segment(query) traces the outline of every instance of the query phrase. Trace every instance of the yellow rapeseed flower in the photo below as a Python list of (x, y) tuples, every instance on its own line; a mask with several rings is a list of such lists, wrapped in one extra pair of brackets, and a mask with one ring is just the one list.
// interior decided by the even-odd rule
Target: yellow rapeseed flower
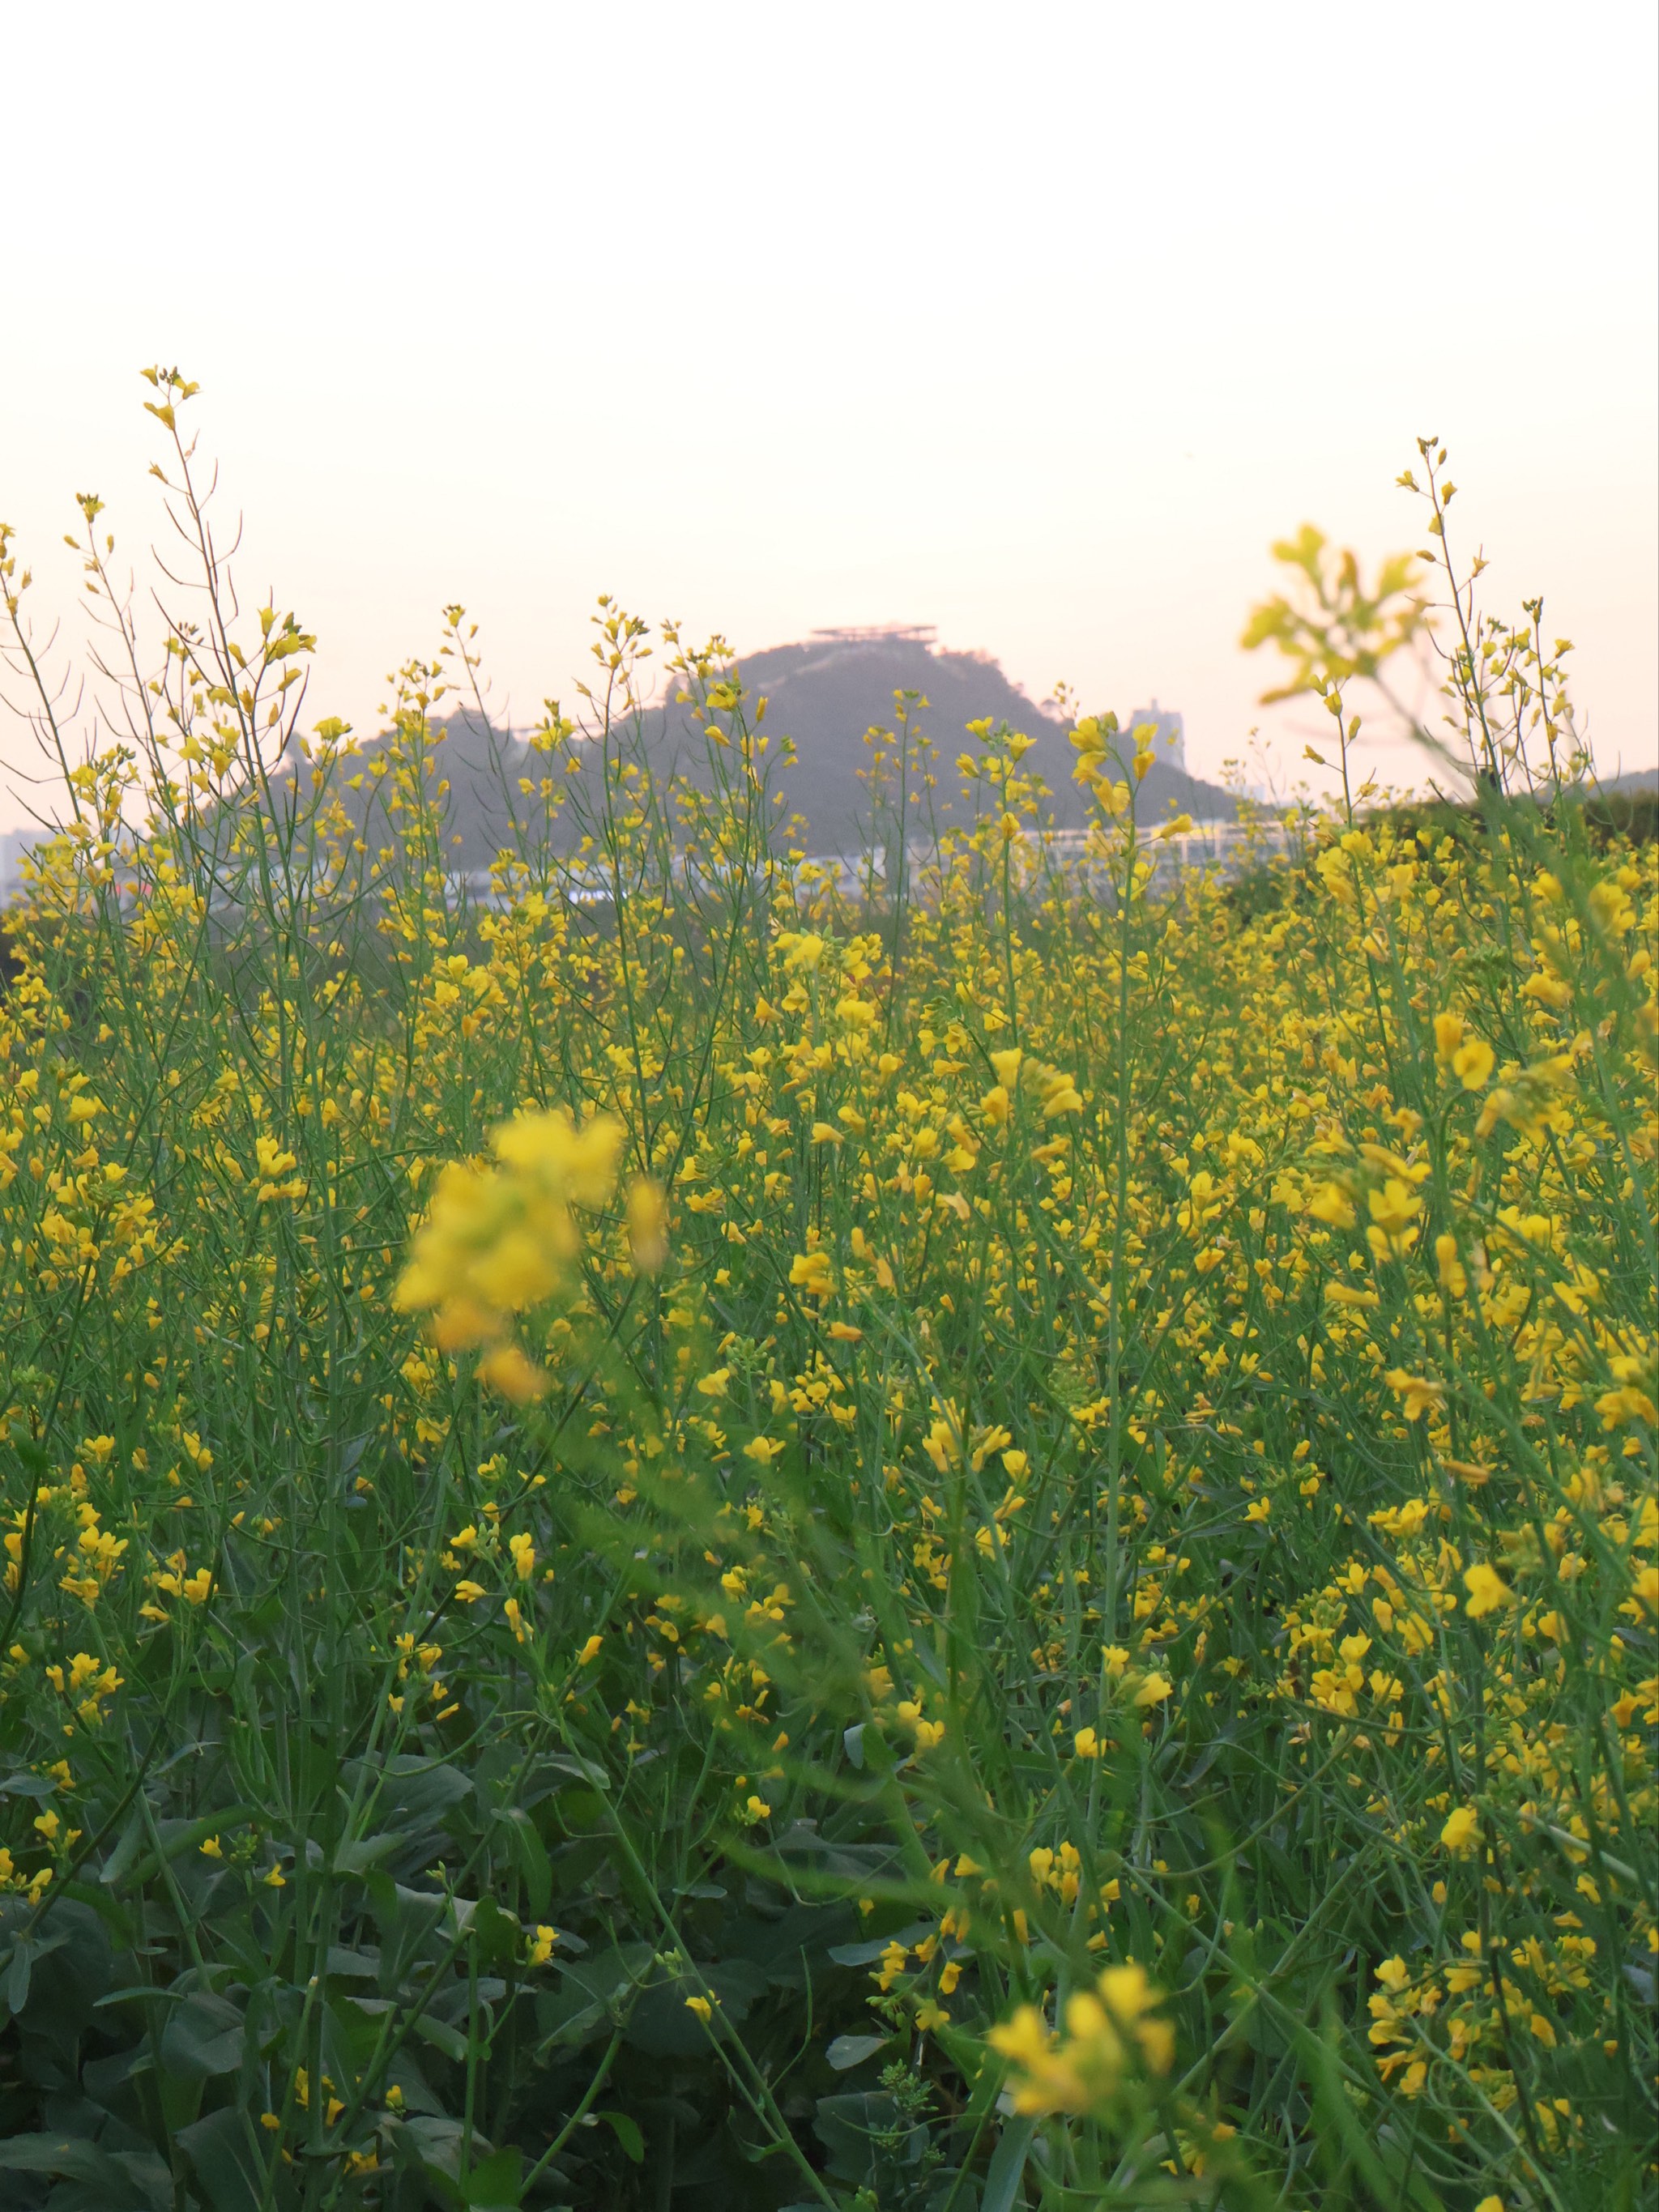
[(834, 1288), (829, 1256), (822, 1250), (815, 1249), (808, 1253), (795, 1255), (791, 1263), (789, 1281), (792, 1287), (805, 1290), (809, 1296), (822, 1298), (829, 1297)]
[[(601, 1206), (611, 1192), (622, 1128), (611, 1117), (599, 1116), (579, 1129), (562, 1109), (522, 1114), (491, 1133), (496, 1167), (452, 1163), (443, 1170), (393, 1297), (399, 1310), (433, 1312), (435, 1339), (447, 1351), (505, 1343), (514, 1316), (548, 1300), (566, 1279), (580, 1243), (570, 1208)], [(532, 1372), (507, 1359), (492, 1376), (511, 1395), (532, 1395)]]
[(1465, 1608), (1470, 1618), (1480, 1619), (1512, 1601), (1514, 1593), (1489, 1565), (1478, 1563), (1467, 1569), (1462, 1578), (1467, 1595)]
[(1141, 1967), (1133, 1962), (1105, 1970), (1093, 1990), (1077, 1991), (1065, 2003), (1063, 2035), (1053, 2033), (1035, 2005), (1022, 2005), (1007, 2022), (989, 2028), (986, 2040), (1011, 2063), (1009, 2089), (1016, 2112), (1031, 2116), (1066, 2113), (1080, 2117), (1101, 2110), (1110, 2101), (1126, 2072), (1138, 2064), (1158, 2075), (1167, 2071), (1174, 2057), (1174, 2033), (1157, 2009), (1163, 1999)]
[(1440, 1831), (1440, 1843), (1449, 1850), (1461, 1856), (1473, 1849), (1478, 1837), (1479, 1823), (1477, 1813), (1469, 1807), (1461, 1807), (1451, 1812)]
[(791, 973), (815, 973), (822, 962), (825, 950), (825, 940), (822, 935), (812, 933), (781, 932), (775, 941), (783, 955), (786, 969)]

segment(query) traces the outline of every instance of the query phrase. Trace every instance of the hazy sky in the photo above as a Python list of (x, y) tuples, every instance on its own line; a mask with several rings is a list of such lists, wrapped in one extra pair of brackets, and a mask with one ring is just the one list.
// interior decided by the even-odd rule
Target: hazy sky
[(1253, 703), (1272, 672), (1235, 645), (1249, 604), (1272, 583), (1267, 542), (1310, 518), (1370, 556), (1421, 539), (1410, 500), (1393, 484), (1421, 430), (1451, 445), (1463, 531), (1485, 539), (1494, 603), (1542, 591), (1548, 628), (1570, 634), (1604, 764), (1656, 757), (1656, 14), (1650, 0), (1389, 5), (297, 5), (154, 13), (34, 3), (9, 10), (0, 89), (8, 244), (0, 283), (0, 506), (76, 638), (72, 493), (101, 492), (125, 555), (140, 556), (160, 520), (139, 366), (176, 359), (203, 386), (196, 419), (246, 526), (240, 581), (296, 609), (321, 641), (308, 711), (372, 725), (387, 668), (436, 644), (441, 605), (459, 598), (480, 621), (498, 703), (523, 720), (579, 675), (595, 593), (755, 649), (830, 623), (927, 620), (950, 646), (988, 649), (1034, 694), (1066, 678), (1091, 705), (1178, 704), (1198, 769), (1243, 751), (1251, 724), (1289, 731)]

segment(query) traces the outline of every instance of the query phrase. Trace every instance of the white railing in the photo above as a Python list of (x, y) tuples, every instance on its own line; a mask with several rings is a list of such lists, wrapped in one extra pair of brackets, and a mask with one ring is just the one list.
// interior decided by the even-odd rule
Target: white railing
[[(1147, 836), (1141, 849), (1158, 873), (1214, 866), (1231, 873), (1259, 855), (1283, 854), (1288, 845), (1285, 823), (1268, 817), (1247, 823), (1224, 820), (1200, 821), (1174, 837)], [(887, 854), (878, 848), (856, 853), (807, 854), (796, 863), (777, 863), (804, 888), (831, 891), (842, 898), (857, 898), (887, 879)], [(1028, 834), (1019, 848), (1018, 873), (1027, 882), (1046, 867), (1089, 881), (1103, 874), (1104, 862), (1090, 828), (1064, 828)], [(605, 866), (590, 860), (557, 866), (551, 887), (572, 904), (604, 904), (612, 897), (612, 879)], [(512, 897), (511, 878), (487, 868), (453, 872), (446, 878), (451, 891), (475, 907), (498, 910)], [(717, 888), (723, 872), (707, 862), (677, 855), (671, 864), (671, 881)], [(906, 845), (907, 870), (920, 879), (937, 861), (936, 849), (931, 843), (915, 842)]]

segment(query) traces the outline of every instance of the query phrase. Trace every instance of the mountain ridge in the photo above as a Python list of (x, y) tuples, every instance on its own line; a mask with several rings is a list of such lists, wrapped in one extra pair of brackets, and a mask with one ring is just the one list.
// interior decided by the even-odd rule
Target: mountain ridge
[[(965, 726), (985, 718), (1030, 738), (1020, 772), (1040, 776), (1048, 791), (1040, 808), (1044, 823), (1060, 828), (1082, 826), (1087, 807), (1073, 780), (1067, 721), (1059, 710), (1030, 699), (987, 653), (939, 649), (920, 626), (893, 626), (878, 630), (816, 632), (799, 641), (734, 654), (726, 669), (743, 685), (744, 709), (752, 720), (764, 697), (779, 829), (813, 855), (850, 854), (889, 840), (897, 828), (890, 806), (878, 828), (870, 778), (872, 733), (896, 732), (901, 703), (908, 706), (910, 726), (931, 747), (932, 787), (912, 792), (905, 835), (913, 839), (972, 818), (959, 796), (958, 758), (978, 749)], [(459, 709), (447, 724), (442, 771), (451, 782), (458, 866), (486, 866), (501, 842), (501, 783), (545, 775), (546, 765), (523, 738), (481, 724)], [(701, 780), (702, 736), (677, 687), (641, 710), (641, 749), (659, 774), (680, 768), (695, 782)], [(1237, 807), (1232, 794), (1165, 760), (1155, 760), (1139, 790), (1140, 808), (1148, 822), (1182, 811), (1201, 819), (1233, 819)], [(793, 760), (781, 757), (785, 738), (792, 740)], [(568, 812), (556, 835), (571, 835)]]

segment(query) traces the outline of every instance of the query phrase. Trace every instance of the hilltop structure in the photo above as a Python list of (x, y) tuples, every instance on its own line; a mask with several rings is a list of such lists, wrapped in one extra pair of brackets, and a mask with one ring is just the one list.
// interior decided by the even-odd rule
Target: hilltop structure
[(1135, 708), (1125, 726), (1133, 731), (1151, 725), (1155, 732), (1152, 749), (1155, 759), (1184, 774), (1186, 770), (1184, 717), (1178, 712), (1161, 709), (1155, 696), (1148, 707)]

